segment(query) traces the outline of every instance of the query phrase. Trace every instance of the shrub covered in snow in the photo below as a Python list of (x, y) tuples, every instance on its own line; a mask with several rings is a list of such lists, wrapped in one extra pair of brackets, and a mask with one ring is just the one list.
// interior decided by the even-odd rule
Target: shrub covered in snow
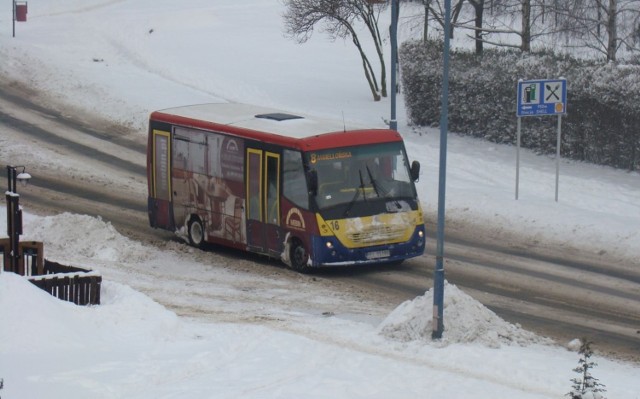
[[(518, 79), (551, 79), (563, 77), (567, 79), (567, 114), (562, 120), (562, 138), (561, 153), (563, 157), (632, 170), (640, 169), (640, 65), (618, 65), (597, 61), (588, 61), (551, 53), (526, 54), (515, 50), (491, 49), (478, 56), (468, 51), (451, 51), (449, 82), (449, 130), (496, 142), (516, 144), (516, 107)], [(400, 46), (400, 54), (405, 100), (409, 118), (413, 124), (421, 126), (434, 126), (439, 125), (441, 102), (442, 56), (442, 42), (409, 41)], [(527, 117), (522, 120), (522, 146), (543, 153), (555, 153), (557, 132), (557, 117)]]
[(572, 399), (604, 399), (602, 393), (606, 392), (605, 386), (599, 382), (600, 381), (591, 374), (592, 369), (598, 364), (591, 360), (593, 353), (591, 346), (594, 343), (583, 337), (579, 350), (580, 357), (578, 366), (572, 370), (578, 374), (578, 377), (572, 379), (572, 390), (566, 395)]

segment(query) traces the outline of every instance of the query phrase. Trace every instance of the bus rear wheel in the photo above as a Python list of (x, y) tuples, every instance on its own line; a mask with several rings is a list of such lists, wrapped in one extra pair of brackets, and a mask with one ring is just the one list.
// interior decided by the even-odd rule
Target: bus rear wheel
[(302, 242), (298, 239), (294, 239), (291, 243), (290, 250), (290, 254), (291, 268), (296, 271), (304, 273), (309, 272), (309, 268), (308, 264), (309, 255)]
[(204, 244), (204, 230), (202, 222), (198, 216), (192, 216), (188, 224), (188, 235), (189, 241), (191, 245), (197, 248), (202, 248)]

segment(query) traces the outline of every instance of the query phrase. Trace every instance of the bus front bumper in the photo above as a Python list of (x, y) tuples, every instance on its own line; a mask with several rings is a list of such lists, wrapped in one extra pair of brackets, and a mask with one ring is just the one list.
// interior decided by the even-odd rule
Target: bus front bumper
[(425, 247), (425, 230), (424, 226), (417, 226), (410, 240), (406, 242), (380, 245), (357, 248), (348, 248), (343, 245), (334, 237), (330, 237), (314, 236), (312, 239), (313, 251), (312, 267), (350, 266), (351, 265), (392, 263), (399, 262), (414, 257), (423, 255)]

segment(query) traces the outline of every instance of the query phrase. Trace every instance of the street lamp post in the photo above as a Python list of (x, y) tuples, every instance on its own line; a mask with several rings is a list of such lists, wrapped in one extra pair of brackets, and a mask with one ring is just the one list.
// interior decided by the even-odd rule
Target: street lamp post
[(391, 0), (392, 14), (390, 31), (391, 53), (391, 107), (391, 111), (389, 128), (397, 131), (396, 101), (397, 89), (397, 80), (398, 52), (398, 43), (397, 36), (399, 12), (399, 0)]
[(436, 263), (434, 273), (434, 293), (433, 300), (434, 306), (432, 339), (441, 339), (444, 329), (444, 282), (445, 278), (444, 263), (444, 251), (445, 205), (447, 150), (448, 120), (449, 67), (450, 49), (451, 21), (451, 0), (444, 0), (445, 13), (444, 34), (443, 67), (442, 89), (441, 100), (440, 143), (439, 181), (438, 200), (437, 234)]
[[(19, 195), (17, 192), (17, 180), (25, 185), (31, 177), (25, 170), (25, 166), (13, 166), (7, 165), (8, 189), (6, 193), (7, 219), (7, 233), (9, 237), (9, 266), (8, 271), (19, 273), (20, 258), (19, 243), (19, 237), (22, 233), (22, 211), (19, 202)], [(22, 168), (22, 172), (18, 174), (17, 171), (18, 168)], [(4, 268), (6, 269), (6, 264)]]

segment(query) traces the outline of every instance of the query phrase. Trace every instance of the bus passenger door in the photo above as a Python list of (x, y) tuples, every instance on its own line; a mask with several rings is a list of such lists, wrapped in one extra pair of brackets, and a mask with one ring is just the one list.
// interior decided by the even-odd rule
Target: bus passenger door
[(151, 227), (161, 228), (171, 230), (175, 228), (172, 209), (170, 156), (171, 152), (170, 133), (165, 131), (153, 130), (152, 141), (153, 139), (151, 167), (151, 190), (148, 207), (150, 221)]
[(247, 148), (247, 201), (248, 205), (247, 214), (247, 231), (248, 245), (251, 250), (263, 253), (267, 253), (273, 256), (278, 256), (283, 245), (280, 235), (280, 206), (279, 195), (280, 183), (279, 179), (280, 173), (280, 155), (275, 153), (253, 148)]

